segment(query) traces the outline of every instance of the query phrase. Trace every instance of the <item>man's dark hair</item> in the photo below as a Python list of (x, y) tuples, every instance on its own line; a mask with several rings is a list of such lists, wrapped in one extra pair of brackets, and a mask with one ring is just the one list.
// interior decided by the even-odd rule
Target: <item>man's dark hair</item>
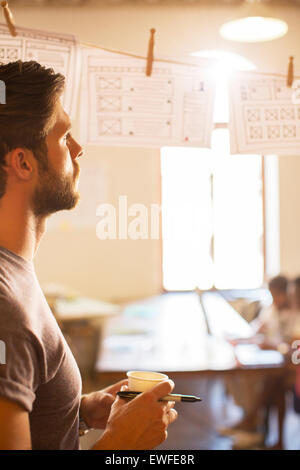
[(275, 290), (279, 292), (287, 292), (288, 285), (288, 281), (287, 277), (280, 275), (271, 279), (269, 283), (269, 289), (271, 290)]
[(52, 68), (47, 68), (34, 61), (23, 62), (17, 61), (4, 65), (0, 63), (0, 79), (5, 83), (6, 91), (6, 104), (0, 104), (0, 199), (4, 194), (6, 189), (7, 175), (5, 168), (6, 164), (5, 157), (8, 152), (18, 147), (26, 148), (32, 151), (34, 156), (39, 163), (39, 167), (47, 169), (48, 160), (47, 157), (47, 148), (45, 139), (49, 130), (51, 119), (56, 101), (63, 91), (65, 80), (64, 76), (54, 72)]

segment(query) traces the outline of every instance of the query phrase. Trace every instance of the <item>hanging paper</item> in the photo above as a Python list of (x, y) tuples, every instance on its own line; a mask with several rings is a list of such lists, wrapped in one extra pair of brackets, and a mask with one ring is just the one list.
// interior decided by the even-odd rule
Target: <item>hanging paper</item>
[(248, 74), (243, 74), (230, 82), (230, 118), (229, 123), (230, 131), (231, 153), (236, 154), (250, 153), (263, 154), (300, 155), (300, 105), (295, 98), (295, 90), (287, 86), (285, 77), (273, 75), (266, 75), (256, 76)]
[(80, 50), (74, 36), (47, 32), (18, 27), (17, 29), (18, 35), (12, 38), (6, 24), (0, 24), (0, 63), (6, 63), (19, 60), (26, 61), (34, 60), (47, 67), (53, 68), (56, 73), (62, 73), (66, 78), (66, 88), (62, 100), (65, 109), (73, 119), (75, 115), (80, 75)]
[(146, 59), (129, 57), (121, 54), (88, 48), (82, 51), (83, 59), (83, 77), (81, 89), (81, 120), (82, 142), (86, 144), (110, 146), (135, 146), (146, 147), (177, 146), (210, 147), (210, 142), (213, 124), (214, 83), (205, 69), (191, 65), (182, 65), (165, 62), (154, 61), (151, 78), (145, 75)]

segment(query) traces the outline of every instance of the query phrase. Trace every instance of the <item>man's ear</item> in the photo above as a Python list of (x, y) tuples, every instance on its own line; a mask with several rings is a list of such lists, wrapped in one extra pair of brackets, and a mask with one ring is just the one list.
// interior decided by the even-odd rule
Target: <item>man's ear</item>
[(36, 162), (34, 157), (32, 151), (24, 148), (17, 148), (9, 152), (7, 160), (7, 165), (10, 171), (14, 173), (16, 177), (22, 180), (30, 180), (35, 172), (36, 166)]

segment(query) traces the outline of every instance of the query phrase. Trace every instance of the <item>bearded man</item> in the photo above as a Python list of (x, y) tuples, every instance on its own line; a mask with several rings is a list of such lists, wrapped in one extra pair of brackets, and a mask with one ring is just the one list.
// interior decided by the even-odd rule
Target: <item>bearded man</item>
[(83, 155), (83, 149), (72, 136), (70, 118), (63, 108), (60, 100), (65, 84), (64, 77), (34, 61), (26, 62), (19, 61), (0, 66), (0, 81), (5, 82), (6, 102), (0, 105), (0, 339), (6, 348), (6, 364), (0, 364), (0, 449), (79, 449), (79, 431), (84, 427), (104, 429), (103, 433), (92, 449), (151, 449), (166, 439), (168, 425), (178, 417), (172, 403), (164, 404), (158, 400), (171, 392), (174, 386), (172, 381), (161, 383), (151, 391), (143, 393), (129, 402), (116, 396), (117, 391), (127, 386), (125, 380), (100, 391), (81, 396), (81, 378), (76, 362), (43, 295), (36, 276), (33, 261), (46, 226), (47, 217), (58, 211), (75, 208), (78, 198), (79, 160)]

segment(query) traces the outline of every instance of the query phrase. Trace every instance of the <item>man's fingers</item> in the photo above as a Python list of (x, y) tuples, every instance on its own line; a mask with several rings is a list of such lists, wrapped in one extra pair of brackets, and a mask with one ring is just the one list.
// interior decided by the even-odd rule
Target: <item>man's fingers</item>
[(155, 386), (149, 393), (152, 393), (157, 399), (158, 400), (163, 397), (171, 393), (175, 385), (173, 381), (172, 380), (169, 380), (162, 382)]
[(176, 410), (174, 409), (170, 409), (170, 410), (167, 415), (168, 421), (169, 425), (170, 424), (176, 420), (178, 416), (178, 414)]
[(170, 401), (168, 402), (167, 403), (167, 408), (169, 409), (174, 408), (175, 404), (175, 401)]
[[(128, 390), (128, 386), (127, 385), (123, 385), (122, 387), (121, 385), (120, 391), (126, 391)], [(123, 400), (128, 401), (128, 399), (120, 397), (121, 396), (117, 395), (117, 400)]]
[[(114, 403), (116, 405), (122, 405), (130, 400), (128, 400), (128, 399), (120, 397), (121, 396), (117, 395), (115, 400)], [(126, 385), (122, 385), (120, 389), (120, 391), (124, 391), (128, 390), (128, 386)]]
[(115, 393), (119, 391), (123, 385), (128, 385), (128, 381), (127, 378), (116, 383), (111, 386), (107, 387), (109, 389), (109, 393)]
[(128, 379), (123, 379), (121, 380), (114, 384), (117, 386), (128, 385)]

